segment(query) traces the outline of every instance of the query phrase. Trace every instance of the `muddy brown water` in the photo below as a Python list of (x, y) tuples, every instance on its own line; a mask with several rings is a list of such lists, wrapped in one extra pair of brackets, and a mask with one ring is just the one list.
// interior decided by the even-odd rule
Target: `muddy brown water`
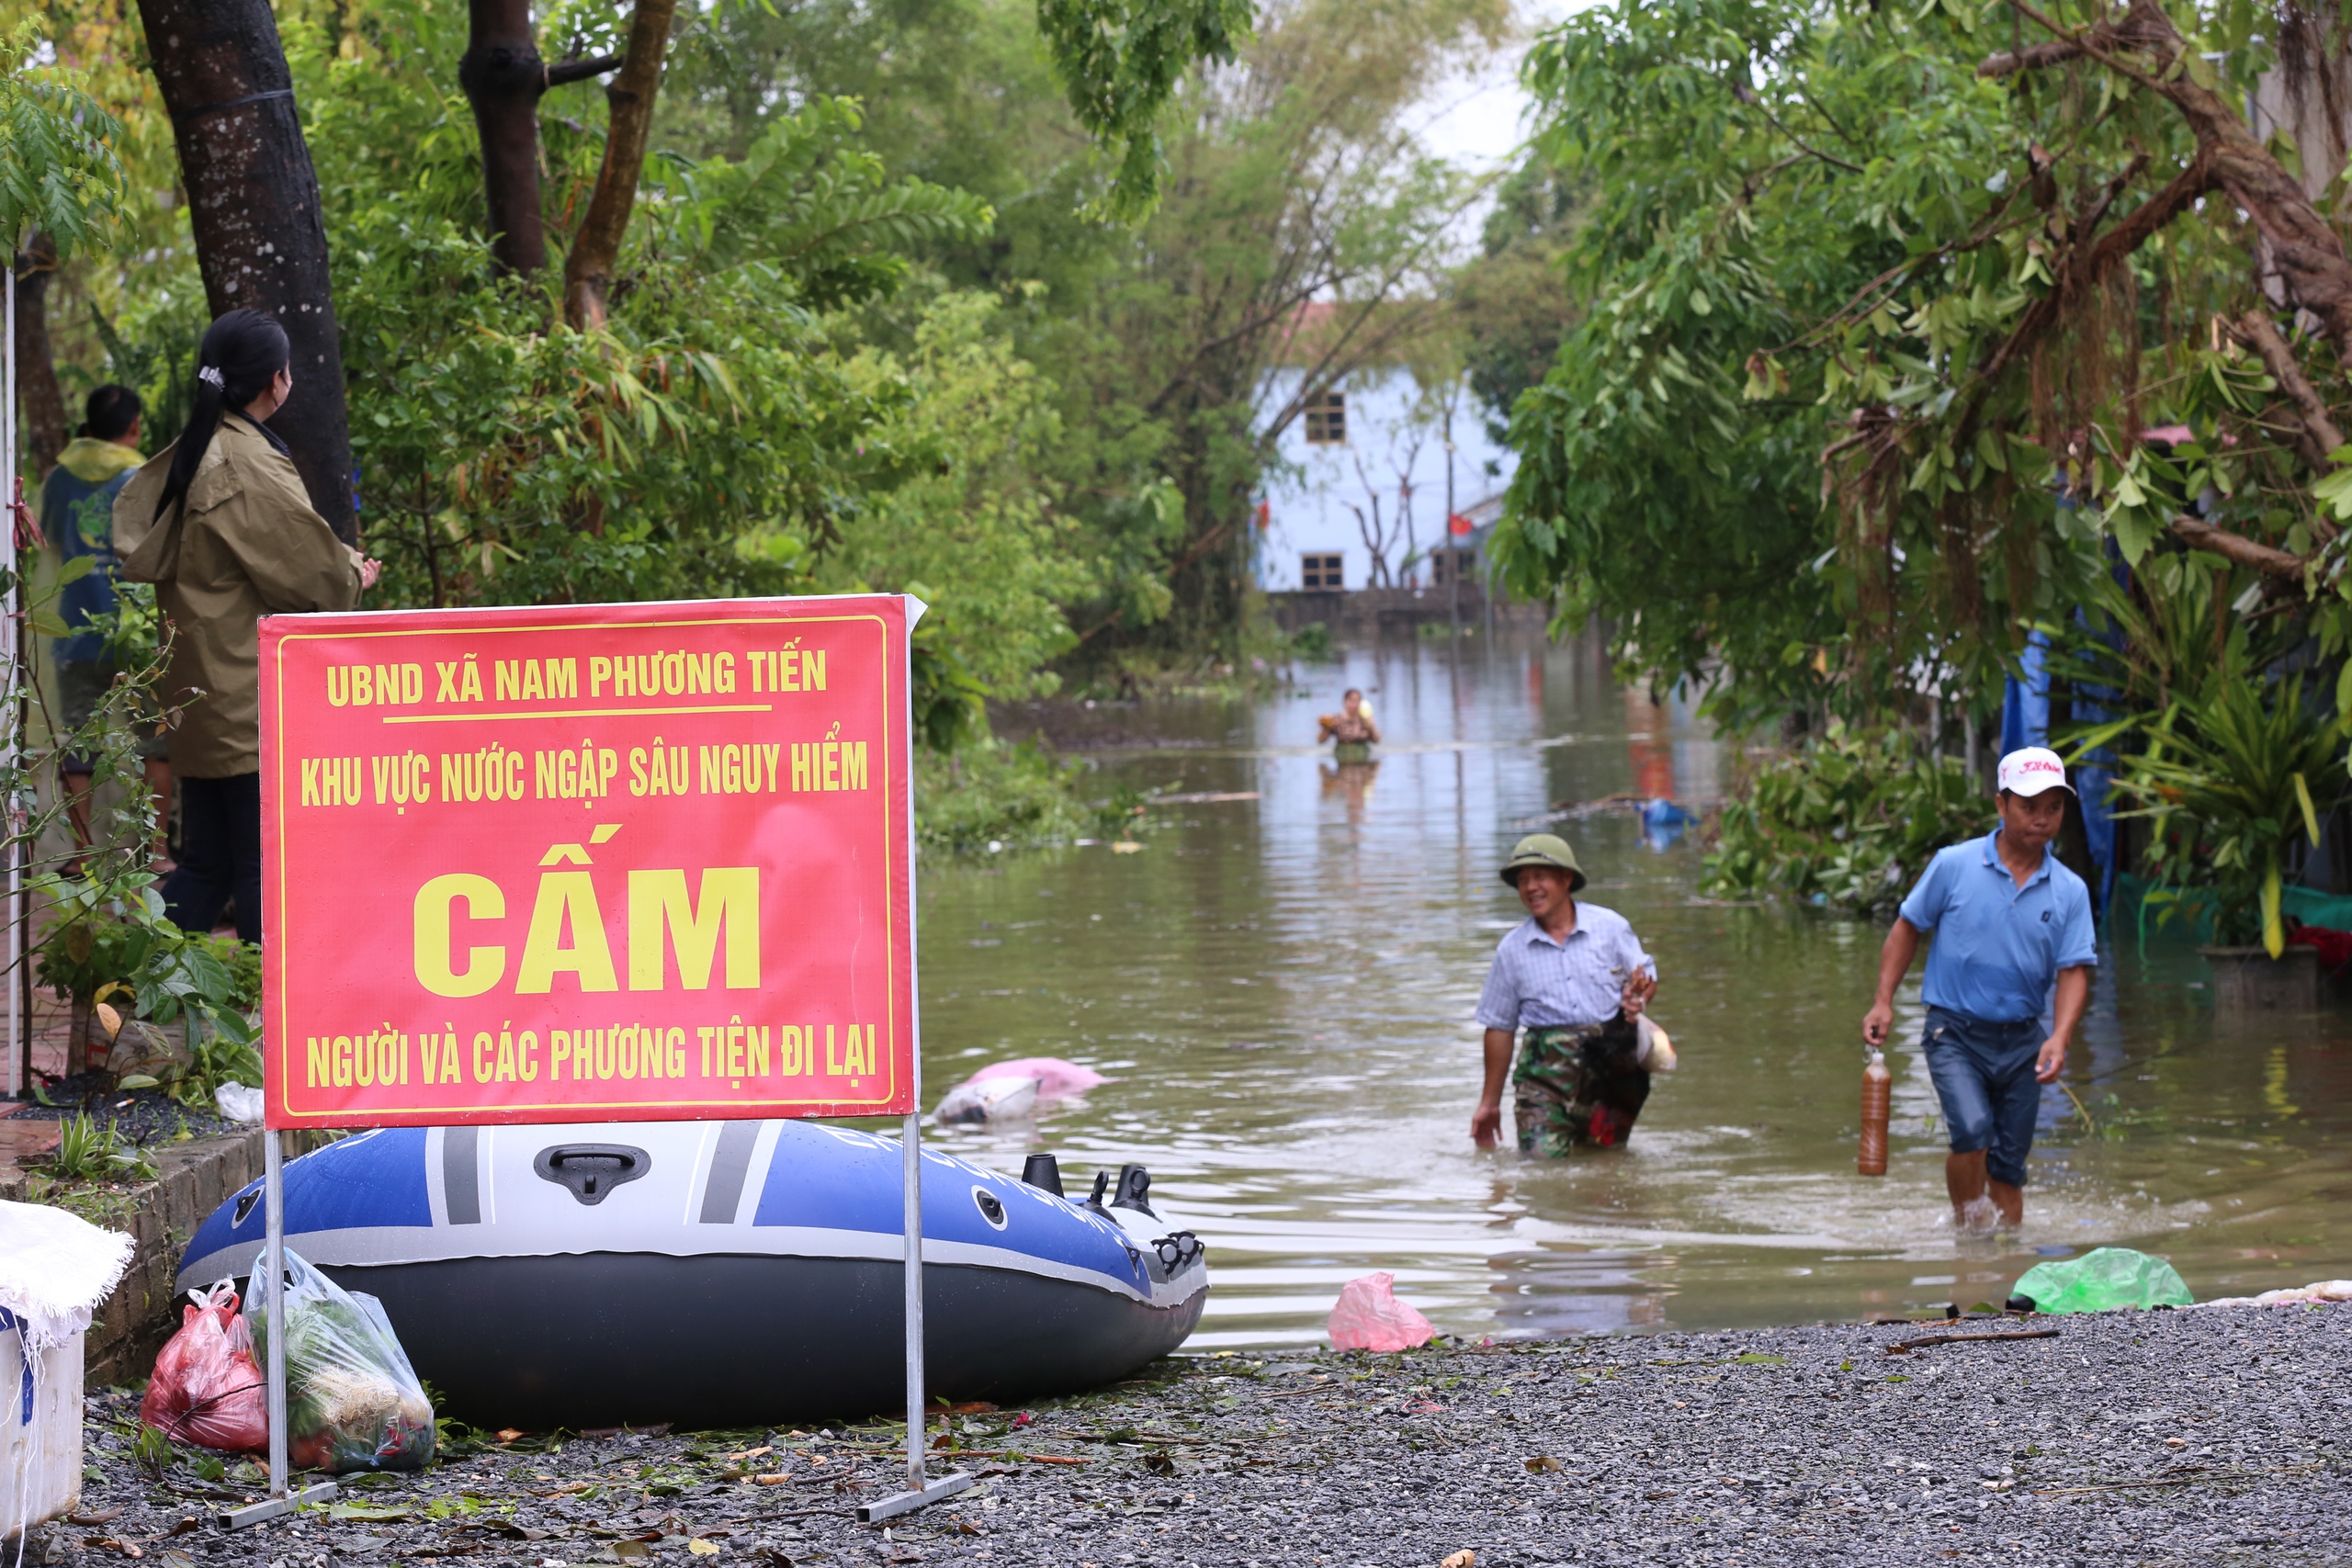
[[(1193, 1348), (1314, 1342), (1344, 1280), (1380, 1269), (1442, 1329), (1474, 1337), (1770, 1325), (2000, 1299), (2034, 1261), (2114, 1243), (2170, 1258), (2200, 1299), (2352, 1274), (2352, 1003), (2314, 1015), (2216, 1021), (2206, 965), (2179, 940), (2104, 932), (2092, 1011), (2061, 1088), (2045, 1093), (2023, 1231), (1994, 1241), (1955, 1237), (1948, 1223), (1933, 1093), (1918, 1049), (1917, 972), (1902, 998), (1890, 1176), (1854, 1174), (1861, 1013), (1870, 999), (1880, 928), (1805, 909), (1724, 907), (1700, 897), (1698, 844), (1649, 837), (1633, 812), (1608, 807), (1560, 823), (1593, 879), (1582, 897), (1626, 914), (1660, 964), (1657, 1015), (1679, 1043), (1681, 1069), (1659, 1079), (1629, 1148), (1553, 1163), (1475, 1150), (1466, 1135), (1480, 1074), (1474, 1004), (1493, 945), (1521, 915), (1495, 870), (1506, 847), (1559, 802), (1662, 794), (1700, 810), (1720, 796), (1737, 758), (1688, 707), (1619, 690), (1592, 645), (1548, 646), (1532, 637), (1456, 649), (1440, 642), (1358, 649), (1296, 670), (1296, 691), (1246, 704), (1175, 704), (1074, 717), (1170, 742), (1097, 753), (1107, 777), (1177, 795), (1251, 796), (1162, 807), (1136, 853), (1101, 845), (925, 864), (920, 907), (926, 1100), (995, 1059), (1059, 1055), (1099, 1067), (1112, 1081), (1020, 1124), (933, 1132), (939, 1145), (1014, 1172), (1031, 1150), (1052, 1150), (1077, 1188), (1100, 1167), (1145, 1163), (1159, 1198), (1208, 1241), (1216, 1290)], [(1373, 770), (1341, 772), (1315, 746), (1316, 720), (1351, 684), (1366, 689), (1385, 738)]]

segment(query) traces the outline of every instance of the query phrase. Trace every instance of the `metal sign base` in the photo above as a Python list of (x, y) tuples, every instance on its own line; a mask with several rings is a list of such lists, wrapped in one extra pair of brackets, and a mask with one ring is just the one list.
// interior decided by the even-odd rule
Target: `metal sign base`
[(857, 1505), (854, 1516), (859, 1523), (875, 1523), (912, 1512), (932, 1503), (967, 1490), (976, 1483), (976, 1476), (959, 1472), (928, 1483), (919, 1490), (901, 1492), (871, 1503)]
[(258, 1524), (271, 1518), (289, 1514), (305, 1503), (322, 1502), (337, 1495), (339, 1488), (335, 1482), (326, 1481), (309, 1485), (282, 1496), (272, 1496), (262, 1501), (222, 1512), (218, 1517), (219, 1526), (227, 1529), (234, 1529)]

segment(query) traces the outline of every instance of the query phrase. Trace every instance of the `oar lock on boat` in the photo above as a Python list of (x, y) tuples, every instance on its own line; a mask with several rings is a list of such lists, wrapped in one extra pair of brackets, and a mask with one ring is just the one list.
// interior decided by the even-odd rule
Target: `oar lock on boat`
[[(1098, 1169), (1092, 1190), (1081, 1205), (1109, 1219), (1112, 1208), (1124, 1208), (1159, 1220), (1148, 1200), (1150, 1179), (1148, 1168), (1136, 1163), (1122, 1166), (1114, 1185), (1108, 1171)], [(1205, 1248), (1190, 1230), (1178, 1230), (1149, 1241), (1165, 1270), (1171, 1273)], [(1022, 1176), (1023, 1182), (1059, 1197), (1066, 1196), (1057, 1156), (1047, 1152), (1027, 1156)]]

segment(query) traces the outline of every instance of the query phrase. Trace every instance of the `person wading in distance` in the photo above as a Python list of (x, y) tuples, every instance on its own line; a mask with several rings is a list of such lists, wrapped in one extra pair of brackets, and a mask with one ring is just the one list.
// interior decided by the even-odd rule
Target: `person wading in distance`
[[(1622, 915), (1573, 897), (1587, 881), (1568, 843), (1553, 834), (1521, 838), (1500, 874), (1517, 891), (1530, 916), (1499, 942), (1476, 1012), (1484, 1033), (1485, 1080), (1470, 1132), (1479, 1148), (1493, 1148), (1498, 1138), (1505, 1077), (1513, 1084), (1517, 1144), (1522, 1152), (1558, 1157), (1577, 1145), (1614, 1146), (1624, 1143), (1650, 1089), (1650, 1072), (1642, 1065), (1637, 1023), (1657, 988), (1656, 966)], [(1527, 1032), (1514, 1068), (1513, 1040), (1522, 1025)]]
[(193, 412), (179, 440), (142, 466), (114, 502), (113, 530), (121, 577), (153, 583), (173, 642), (160, 704), (175, 715), (170, 735), (170, 764), (182, 784), (182, 859), (162, 887), (168, 918), (187, 931), (208, 932), (233, 897), (237, 934), (247, 942), (261, 940), (258, 620), (265, 614), (350, 610), (379, 576), (381, 565), (342, 544), (312, 507), (284, 444), (265, 423), (293, 394), (288, 336), (273, 317), (241, 308), (216, 319), (200, 344)]
[(1864, 1040), (1872, 1049), (1883, 1045), (1893, 1024), (1893, 998), (1926, 932), (1936, 932), (1922, 984), (1927, 1014), (1922, 1044), (1951, 1136), (1946, 1182), (1959, 1231), (1980, 1234), (2022, 1223), (2022, 1193), (2042, 1086), (2057, 1079), (2086, 1003), (2096, 946), (2087, 887), (2048, 851), (2075, 793), (2055, 753), (2036, 746), (2004, 756), (1997, 773), (1998, 824), (1989, 835), (1939, 851), (1904, 902), (1883, 947), (1876, 995), (1863, 1020)]
[(1327, 741), (1334, 743), (1335, 761), (1342, 764), (1360, 764), (1371, 761), (1372, 747), (1380, 740), (1379, 732), (1360, 689), (1350, 688), (1344, 694), (1341, 713), (1318, 716), (1318, 744)]

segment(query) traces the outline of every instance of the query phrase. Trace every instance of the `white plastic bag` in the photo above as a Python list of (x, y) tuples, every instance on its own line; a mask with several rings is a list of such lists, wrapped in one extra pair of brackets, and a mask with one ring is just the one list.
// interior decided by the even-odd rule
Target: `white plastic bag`
[[(360, 1470), (413, 1470), (425, 1468), (433, 1460), (435, 1432), (433, 1409), (378, 1300), (367, 1294), (347, 1292), (288, 1249), (287, 1302), (288, 1453), (295, 1466), (339, 1473)], [(258, 1364), (267, 1366), (267, 1312), (258, 1310), (250, 1320)]]
[(216, 1088), (216, 1106), (220, 1115), (232, 1121), (250, 1124), (261, 1122), (264, 1113), (264, 1094), (261, 1089), (228, 1081)]

